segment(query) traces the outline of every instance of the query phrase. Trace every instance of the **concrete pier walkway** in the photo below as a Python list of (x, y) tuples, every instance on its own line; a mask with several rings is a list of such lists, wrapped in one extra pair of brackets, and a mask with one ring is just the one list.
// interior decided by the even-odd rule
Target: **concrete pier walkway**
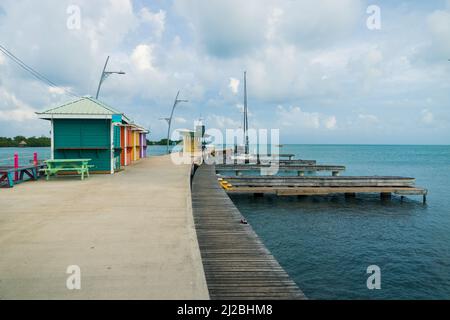
[[(114, 175), (94, 175), (84, 181), (74, 177), (63, 177), (24, 183), (13, 188), (0, 190), (0, 299), (208, 299), (209, 297), (193, 221), (189, 183), (190, 165), (174, 166), (168, 157), (152, 157), (141, 161)], [(69, 265), (78, 265), (81, 269), (81, 290), (67, 290), (66, 281), (69, 276), (66, 271)]]

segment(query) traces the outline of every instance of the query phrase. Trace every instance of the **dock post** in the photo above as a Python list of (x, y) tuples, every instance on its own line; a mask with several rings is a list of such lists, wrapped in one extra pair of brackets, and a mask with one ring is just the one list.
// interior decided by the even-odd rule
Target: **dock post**
[(19, 166), (19, 160), (18, 153), (14, 153), (14, 166), (15, 172), (14, 177), (14, 181), (18, 181), (19, 179), (19, 174), (18, 170)]
[(423, 196), (423, 204), (426, 204), (427, 199), (427, 195), (425, 193)]
[(224, 148), (222, 150), (222, 155), (221, 153), (222, 159), (221, 157), (222, 163), (216, 163), (219, 164), (226, 164), (226, 152)]
[(384, 193), (380, 193), (380, 198), (383, 200), (387, 200), (391, 199), (391, 193), (389, 192), (382, 192)]

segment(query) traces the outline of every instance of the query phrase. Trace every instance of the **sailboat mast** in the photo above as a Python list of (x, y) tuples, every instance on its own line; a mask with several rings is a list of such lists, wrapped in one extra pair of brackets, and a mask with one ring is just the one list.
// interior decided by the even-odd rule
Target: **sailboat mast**
[(248, 129), (248, 115), (247, 98), (247, 94), (246, 75), (246, 71), (244, 71), (244, 129), (245, 149), (245, 154), (248, 154), (249, 152), (249, 148)]

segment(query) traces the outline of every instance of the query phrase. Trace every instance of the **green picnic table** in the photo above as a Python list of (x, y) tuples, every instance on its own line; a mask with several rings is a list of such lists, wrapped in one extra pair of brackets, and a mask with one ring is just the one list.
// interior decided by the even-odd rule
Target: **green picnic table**
[(52, 160), (46, 160), (45, 162), (48, 168), (42, 169), (46, 175), (46, 180), (50, 180), (49, 179), (51, 175), (55, 175), (60, 172), (76, 172), (81, 176), (81, 180), (85, 180), (84, 179), (85, 174), (89, 178), (89, 168), (94, 166), (89, 165), (89, 161), (92, 159), (54, 159)]

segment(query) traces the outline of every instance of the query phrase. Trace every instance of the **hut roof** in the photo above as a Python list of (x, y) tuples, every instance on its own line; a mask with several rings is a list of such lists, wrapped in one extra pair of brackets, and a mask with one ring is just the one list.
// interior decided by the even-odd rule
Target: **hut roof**
[(35, 113), (42, 119), (69, 118), (100, 119), (110, 119), (114, 115), (122, 115), (123, 119), (126, 123), (132, 122), (123, 113), (96, 99), (91, 97), (83, 97), (59, 106), (51, 108), (45, 111)]

